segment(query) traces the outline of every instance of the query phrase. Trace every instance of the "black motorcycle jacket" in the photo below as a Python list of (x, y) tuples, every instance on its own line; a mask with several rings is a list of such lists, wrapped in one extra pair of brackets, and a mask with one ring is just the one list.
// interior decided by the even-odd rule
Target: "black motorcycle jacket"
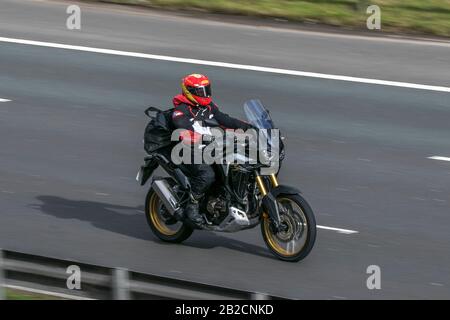
[(227, 114), (220, 111), (217, 106), (213, 103), (207, 106), (194, 106), (187, 98), (182, 95), (178, 95), (174, 97), (173, 102), (175, 108), (172, 114), (172, 122), (175, 128), (186, 129), (195, 132), (194, 123), (197, 122), (203, 127), (208, 127), (205, 123), (206, 119), (214, 120), (215, 119), (223, 129), (241, 129), (246, 130), (252, 128), (250, 124), (235, 118), (231, 117)]

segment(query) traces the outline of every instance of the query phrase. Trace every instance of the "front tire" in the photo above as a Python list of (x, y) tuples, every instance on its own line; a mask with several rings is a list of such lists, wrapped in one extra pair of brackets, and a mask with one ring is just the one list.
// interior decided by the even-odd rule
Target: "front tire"
[(303, 197), (298, 194), (293, 195), (278, 195), (277, 202), (280, 208), (280, 218), (282, 223), (286, 227), (286, 231), (274, 232), (272, 227), (272, 223), (267, 213), (263, 213), (261, 225), (261, 229), (264, 240), (270, 251), (278, 258), (284, 261), (295, 262), (302, 260), (310, 253), (314, 245), (316, 237), (316, 224), (314, 215), (312, 209)]
[[(165, 208), (158, 196), (153, 189), (150, 189), (147, 195), (146, 200), (145, 211), (147, 222), (150, 227), (152, 231), (157, 237), (163, 241), (173, 243), (180, 243), (187, 239), (193, 233), (193, 229), (181, 222), (171, 223), (165, 223), (169, 219), (165, 219), (164, 214)], [(166, 217), (168, 214), (166, 212)]]

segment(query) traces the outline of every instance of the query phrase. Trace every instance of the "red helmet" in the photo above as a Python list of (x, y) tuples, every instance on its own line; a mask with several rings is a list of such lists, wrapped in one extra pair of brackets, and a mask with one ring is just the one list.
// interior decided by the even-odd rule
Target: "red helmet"
[(197, 105), (206, 106), (210, 104), (212, 100), (211, 95), (211, 85), (209, 80), (206, 76), (199, 74), (192, 74), (187, 76), (182, 79), (182, 92), (185, 97), (192, 102)]

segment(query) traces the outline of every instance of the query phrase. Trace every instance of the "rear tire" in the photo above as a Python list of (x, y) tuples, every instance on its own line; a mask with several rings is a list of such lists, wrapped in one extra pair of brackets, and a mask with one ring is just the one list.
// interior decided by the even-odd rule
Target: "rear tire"
[(179, 222), (175, 225), (166, 225), (164, 219), (161, 215), (161, 209), (163, 205), (157, 194), (155, 193), (153, 189), (150, 189), (146, 197), (145, 212), (147, 222), (150, 227), (152, 231), (157, 237), (163, 241), (173, 243), (180, 243), (187, 239), (193, 233), (193, 229), (181, 222)]
[[(291, 207), (293, 208), (292, 204), (295, 204), (296, 212), (300, 209), (300, 212), (293, 214), (284, 215), (280, 209), (280, 217), (284, 220), (287, 225), (295, 226), (293, 230), (298, 230), (299, 234), (304, 235), (304, 239), (299, 243), (289, 238), (289, 234), (280, 232), (274, 233), (271, 227), (271, 222), (268, 214), (264, 213), (261, 223), (261, 230), (265, 242), (270, 251), (278, 258), (284, 261), (297, 262), (305, 258), (310, 252), (314, 245), (316, 237), (316, 221), (312, 209), (303, 197), (298, 194), (293, 195), (280, 195), (276, 198), (278, 203), (291, 203)], [(293, 248), (289, 249), (289, 245), (290, 243), (292, 248), (295, 244), (300, 247), (296, 249)], [(282, 247), (286, 244), (286, 248)]]

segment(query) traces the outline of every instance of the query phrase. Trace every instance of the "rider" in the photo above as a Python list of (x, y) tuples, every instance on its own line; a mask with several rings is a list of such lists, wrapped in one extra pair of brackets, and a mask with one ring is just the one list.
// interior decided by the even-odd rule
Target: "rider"
[[(172, 120), (174, 127), (189, 130), (192, 137), (196, 132), (201, 134), (201, 127), (205, 128), (205, 119), (215, 119), (223, 129), (248, 129), (252, 127), (250, 124), (234, 118), (220, 111), (216, 105), (212, 102), (211, 93), (211, 85), (210, 81), (205, 75), (197, 74), (192, 74), (183, 78), (181, 83), (182, 93), (173, 98), (174, 110), (172, 114)], [(202, 198), (205, 192), (212, 184), (215, 180), (215, 173), (212, 167), (206, 164), (185, 164), (180, 167), (190, 179), (193, 197), (192, 201), (186, 206), (185, 213), (192, 222), (196, 225), (201, 225), (203, 222), (203, 218), (200, 214), (198, 201)]]

